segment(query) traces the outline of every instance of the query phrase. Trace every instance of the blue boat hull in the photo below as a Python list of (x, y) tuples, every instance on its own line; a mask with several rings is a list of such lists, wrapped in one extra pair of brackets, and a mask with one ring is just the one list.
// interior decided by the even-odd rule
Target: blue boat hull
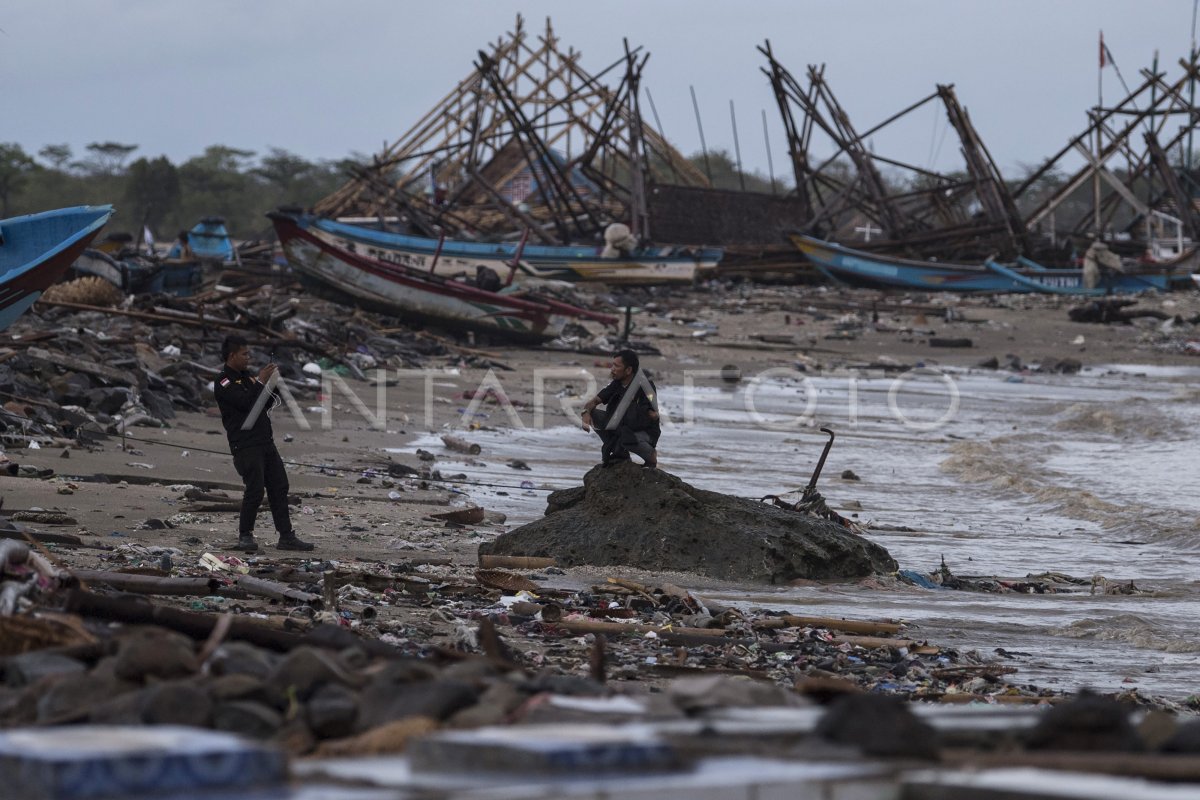
[(113, 213), (112, 206), (82, 206), (0, 220), (0, 330), (4, 330), (33, 305), (47, 288), (60, 279), (75, 260), (92, 241)]
[(598, 247), (528, 245), (522, 248), (518, 244), (469, 242), (447, 239), (440, 242), (436, 239), (393, 233), (309, 215), (296, 215), (296, 222), (304, 229), (333, 246), (381, 260), (448, 277), (463, 273), (474, 275), (477, 266), (486, 266), (504, 277), (510, 273), (512, 263), (520, 250), (517, 279), (543, 279), (633, 284), (690, 283), (715, 269), (724, 254), (722, 249), (666, 246), (642, 248), (628, 257), (602, 258)]
[(1089, 288), (1084, 285), (1082, 269), (1049, 269), (1025, 266), (1017, 269), (997, 265), (985, 266), (956, 265), (898, 259), (872, 254), (802, 235), (792, 235), (792, 241), (809, 261), (833, 280), (866, 286), (933, 291), (1008, 293), (1048, 293), (1090, 296), (1111, 293), (1136, 293), (1151, 290), (1167, 290), (1171, 277), (1166, 272), (1111, 275), (1101, 287)]

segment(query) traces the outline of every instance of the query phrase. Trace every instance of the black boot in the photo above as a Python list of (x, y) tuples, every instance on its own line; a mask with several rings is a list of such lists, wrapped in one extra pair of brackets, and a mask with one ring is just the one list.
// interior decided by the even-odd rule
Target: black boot
[(285, 534), (281, 534), (279, 540), (275, 546), (278, 550), (306, 551), (310, 551), (314, 549), (315, 545), (311, 543), (303, 541), (297, 537), (294, 530)]
[(252, 533), (240, 533), (235, 549), (239, 550), (246, 553), (258, 552), (259, 546)]

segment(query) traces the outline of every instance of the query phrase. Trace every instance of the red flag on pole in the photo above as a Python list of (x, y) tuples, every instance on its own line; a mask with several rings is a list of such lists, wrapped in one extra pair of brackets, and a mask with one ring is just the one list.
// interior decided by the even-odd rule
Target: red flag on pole
[(1100, 32), (1099, 53), (1100, 67), (1101, 69), (1110, 64), (1115, 64), (1115, 60), (1110, 50), (1104, 42), (1103, 35), (1103, 31)]

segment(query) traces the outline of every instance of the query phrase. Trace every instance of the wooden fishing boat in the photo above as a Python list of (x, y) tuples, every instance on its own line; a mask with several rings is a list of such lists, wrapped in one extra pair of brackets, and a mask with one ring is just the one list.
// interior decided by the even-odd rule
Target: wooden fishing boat
[(1031, 292), (1088, 296), (1100, 296), (1112, 293), (1134, 293), (1168, 289), (1173, 275), (1167, 270), (1122, 273), (1110, 272), (1104, 276), (1100, 286), (1092, 288), (1085, 287), (1082, 269), (1050, 269), (1024, 258), (1018, 258), (1016, 266), (1007, 266), (990, 259), (981, 265), (964, 265), (896, 258), (862, 251), (800, 234), (792, 234), (791, 238), (796, 247), (827, 277), (836, 281), (872, 287), (964, 292), (1023, 293)]
[(107, 205), (74, 207), (0, 220), (0, 330), (5, 329), (22, 314), (31, 307), (48, 287), (60, 280), (70, 266), (91, 242), (113, 213), (113, 207)]
[(473, 242), (404, 235), (309, 215), (293, 215), (297, 224), (312, 235), (341, 249), (353, 251), (375, 259), (449, 277), (466, 272), (473, 275), (478, 266), (484, 266), (506, 276), (513, 262), (517, 263), (517, 280), (536, 279), (602, 282), (616, 284), (650, 284), (691, 283), (715, 270), (723, 254), (722, 249), (673, 246), (654, 246), (641, 248), (626, 256), (604, 259), (598, 246), (555, 246)]
[(381, 260), (354, 250), (341, 248), (302, 224), (296, 216), (282, 211), (269, 214), (289, 263), (305, 281), (333, 299), (402, 318), (457, 328), (465, 328), (517, 340), (541, 341), (559, 336), (567, 322), (574, 320), (590, 320), (612, 326), (619, 322), (615, 317), (581, 308), (551, 298), (509, 287), (498, 291), (491, 291), (437, 275), (430, 275), (408, 266)]

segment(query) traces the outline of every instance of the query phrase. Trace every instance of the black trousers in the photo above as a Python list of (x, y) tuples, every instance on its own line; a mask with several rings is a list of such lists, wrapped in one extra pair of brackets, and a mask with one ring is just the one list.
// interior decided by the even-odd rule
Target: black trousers
[(274, 443), (243, 448), (234, 454), (234, 465), (245, 486), (239, 522), (239, 534), (243, 536), (252, 534), (265, 491), (276, 529), (282, 536), (292, 533), (288, 503), (289, 483), (282, 459)]
[(619, 425), (611, 430), (607, 428), (609, 417), (607, 409), (595, 408), (591, 413), (593, 428), (602, 439), (602, 459), (606, 462), (611, 460), (628, 459), (630, 453), (637, 455), (644, 461), (648, 461), (655, 451), (648, 432), (642, 431), (634, 431), (627, 427)]

